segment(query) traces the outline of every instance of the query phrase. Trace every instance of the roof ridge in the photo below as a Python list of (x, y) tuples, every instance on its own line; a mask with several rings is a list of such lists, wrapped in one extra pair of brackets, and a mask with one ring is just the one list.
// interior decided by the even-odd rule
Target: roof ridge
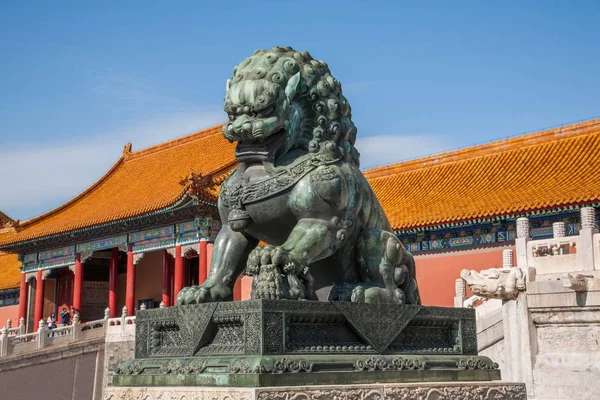
[(138, 158), (164, 150), (188, 143), (192, 141), (204, 138), (220, 132), (220, 130), (224, 123), (219, 123), (219, 124), (181, 136), (171, 140), (129, 153), (127, 160)]
[[(462, 161), (487, 155), (499, 153), (519, 148), (534, 146), (542, 143), (546, 143), (588, 134), (596, 132), (592, 129), (597, 128), (600, 132), (600, 119), (594, 119), (579, 123), (557, 127), (527, 134), (499, 140), (441, 153), (369, 169), (363, 171), (364, 175), (369, 179), (373, 179), (388, 176), (391, 174), (409, 171), (457, 161)], [(548, 141), (541, 141), (549, 136), (553, 137)]]
[(122, 164), (126, 157), (125, 155), (122, 155), (113, 165), (110, 169), (95, 182), (90, 186), (70, 200), (55, 208), (51, 210), (32, 218), (28, 220), (22, 221), (18, 227), (21, 228), (31, 225), (37, 222), (61, 211), (85, 196), (97, 187), (103, 182)]

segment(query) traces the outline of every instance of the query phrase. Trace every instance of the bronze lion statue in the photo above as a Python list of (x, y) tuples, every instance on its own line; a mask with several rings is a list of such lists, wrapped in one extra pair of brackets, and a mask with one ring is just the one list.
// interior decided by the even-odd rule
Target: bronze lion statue
[[(209, 276), (203, 284), (182, 289), (176, 301), (179, 305), (232, 300), (234, 282), (243, 273), (253, 276), (252, 298), (259, 299), (323, 300), (381, 303), (420, 304), (413, 259), (394, 234), (387, 218), (371, 187), (359, 169), (359, 153), (354, 146), (357, 130), (351, 118), (351, 109), (339, 83), (331, 74), (327, 64), (314, 59), (306, 52), (298, 52), (289, 47), (275, 47), (269, 50), (259, 50), (234, 68), (233, 78), (228, 80), (224, 108), (230, 119), (223, 127), (223, 136), (236, 144), (235, 156), (239, 164), (223, 184), (219, 196), (218, 207), (223, 226), (215, 241)], [(259, 247), (259, 240), (269, 245)]]

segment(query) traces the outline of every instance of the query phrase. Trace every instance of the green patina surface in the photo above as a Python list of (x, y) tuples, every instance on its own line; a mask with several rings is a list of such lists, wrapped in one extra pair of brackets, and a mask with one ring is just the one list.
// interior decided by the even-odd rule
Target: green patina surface
[[(375, 357), (371, 358), (356, 356), (317, 356), (307, 357), (291, 356), (286, 359), (288, 363), (304, 364), (311, 367), (310, 371), (299, 370), (294, 372), (284, 368), (280, 371), (271, 369), (260, 372), (251, 372), (247, 370), (231, 369), (231, 365), (261, 365), (272, 366), (277, 363), (283, 364), (281, 358), (263, 357), (223, 357), (204, 360), (206, 364), (201, 370), (175, 371), (165, 368), (165, 364), (186, 366), (189, 360), (184, 358), (168, 360), (143, 360), (137, 367), (147, 372), (130, 375), (116, 375), (112, 381), (115, 386), (209, 386), (254, 387), (347, 384), (392, 383), (488, 381), (501, 379), (500, 371), (492, 368), (492, 363), (485, 357), (446, 356), (441, 358), (415, 357)], [(460, 369), (455, 366), (459, 360), (487, 365), (489, 369)], [(420, 365), (417, 369), (395, 366), (392, 360), (402, 360), (402, 363)], [(362, 362), (361, 368), (356, 366)]]
[[(237, 144), (235, 155), (239, 165), (222, 185), (218, 205), (223, 227), (216, 237), (208, 280), (199, 286), (185, 288), (178, 295), (177, 304), (184, 305), (232, 300), (233, 285), (242, 273), (253, 276), (252, 299), (329, 300), (375, 303), (420, 304), (413, 259), (392, 231), (390, 224), (372, 189), (359, 168), (359, 153), (354, 146), (357, 134), (348, 101), (343, 94), (340, 82), (335, 79), (326, 63), (315, 59), (308, 53), (277, 46), (267, 50), (259, 50), (235, 67), (233, 77), (227, 83), (224, 110), (231, 120), (222, 127), (225, 138)], [(258, 246), (260, 240), (268, 246)]]
[(500, 379), (500, 372), (489, 358), (476, 355), (475, 310), (394, 304), (271, 300), (251, 300), (242, 302), (221, 302), (139, 311), (136, 323), (136, 359), (122, 363), (114, 375), (114, 385), (121, 386), (267, 386), (352, 383), (460, 381)]
[[(117, 369), (113, 384), (123, 386), (280, 386), (390, 382), (479, 381), (501, 378), (497, 366), (489, 358), (477, 356), (475, 310), (421, 306), (413, 256), (407, 252), (393, 232), (383, 209), (359, 168), (359, 153), (354, 147), (357, 131), (351, 117), (350, 105), (326, 63), (289, 47), (257, 51), (235, 68), (233, 78), (228, 82), (224, 108), (231, 121), (223, 126), (224, 137), (237, 143), (235, 155), (239, 165), (221, 186), (218, 207), (223, 226), (216, 239), (208, 278), (202, 285), (183, 289), (178, 295), (176, 307), (137, 313), (135, 359), (124, 363)], [(231, 302), (234, 282), (243, 273), (253, 276), (252, 301)]]

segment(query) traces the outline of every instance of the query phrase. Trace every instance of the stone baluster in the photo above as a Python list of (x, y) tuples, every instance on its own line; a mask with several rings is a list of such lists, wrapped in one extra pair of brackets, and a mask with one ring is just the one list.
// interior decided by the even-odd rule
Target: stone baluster
[(162, 300), (160, 304), (159, 303), (159, 308), (161, 308), (161, 309), (165, 308), (165, 304)]
[(507, 249), (503, 250), (503, 268), (510, 268), (514, 267), (514, 257), (513, 250), (511, 249)]
[(21, 317), (19, 321), (19, 334), (23, 335), (24, 334), (26, 333), (26, 327), (25, 318), (23, 317)]
[(6, 329), (9, 330), (12, 328), (12, 322), (10, 318), (8, 319), (7, 320), (6, 325)]
[(128, 310), (126, 306), (124, 306), (122, 310), (121, 321), (121, 329), (123, 333), (125, 328), (126, 322), (126, 318), (128, 314)]
[(142, 303), (140, 307), (140, 310), (146, 310), (147, 308), (147, 307), (145, 303)]
[[(582, 270), (587, 270), (600, 269), (600, 263), (595, 260), (594, 253), (594, 245), (593, 240), (594, 234), (598, 233), (595, 220), (595, 209), (592, 207), (582, 207), (580, 211), (581, 225), (577, 246), (578, 263), (579, 263), (578, 267)], [(597, 262), (599, 265), (595, 265)]]
[(528, 260), (527, 243), (530, 239), (530, 228), (529, 219), (525, 217), (519, 217), (516, 222), (516, 230), (517, 236), (515, 240), (517, 256), (517, 266), (526, 271), (528, 270)]
[(81, 327), (79, 323), (80, 322), (80, 318), (79, 313), (74, 313), (73, 317), (72, 318), (72, 341), (74, 342), (79, 340), (80, 333), (81, 329)]
[(41, 318), (38, 324), (37, 337), (37, 349), (42, 349), (45, 347), (47, 330), (45, 321)]
[(0, 329), (0, 357), (4, 357), (8, 355), (8, 340), (9, 342), (8, 334), (8, 330), (5, 326), (4, 328)]
[(582, 207), (580, 211), (581, 221), (581, 228), (584, 228), (595, 229), (596, 225), (595, 220), (595, 211), (594, 207)]
[(556, 238), (562, 238), (566, 236), (565, 222), (556, 222), (552, 224), (553, 228), (553, 237)]
[(526, 217), (521, 217), (516, 220), (516, 228), (517, 238), (529, 238), (530, 236), (530, 228), (529, 219)]
[(455, 280), (455, 288), (454, 307), (460, 308), (464, 307), (464, 302), (466, 299), (466, 285), (465, 281), (461, 278)]

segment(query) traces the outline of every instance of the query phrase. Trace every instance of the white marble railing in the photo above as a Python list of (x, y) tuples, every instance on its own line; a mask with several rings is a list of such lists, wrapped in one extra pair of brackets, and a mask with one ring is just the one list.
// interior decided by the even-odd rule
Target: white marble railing
[(581, 226), (577, 235), (566, 236), (565, 226), (564, 222), (554, 222), (553, 227), (553, 238), (535, 240), (531, 240), (529, 236), (530, 226), (527, 218), (518, 218), (517, 223), (517, 231), (516, 248), (519, 261), (518, 266), (525, 271), (529, 268), (535, 268), (537, 274), (549, 274), (566, 273), (578, 271), (591, 271), (600, 266), (600, 246), (598, 232), (595, 222), (595, 212), (593, 207), (581, 207)]
[(585, 268), (580, 261), (581, 259), (576, 252), (576, 250), (583, 250), (579, 244), (579, 236), (573, 236), (571, 237), (564, 237), (548, 239), (534, 240), (527, 241), (527, 261), (528, 267), (536, 268), (541, 273), (552, 273), (581, 270)]
[[(135, 324), (136, 316), (127, 316), (127, 309), (125, 306), (122, 311), (121, 317), (109, 319), (108, 323), (106, 327), (106, 333), (107, 337), (111, 336), (112, 337), (116, 336), (129, 335), (135, 335)], [(146, 308), (142, 306), (142, 310)]]
[(0, 329), (0, 358), (17, 354), (21, 354), (46, 348), (50, 348), (80, 341), (103, 337), (111, 331), (117, 330), (121, 331), (130, 330), (135, 332), (135, 317), (128, 317), (126, 308), (123, 309), (124, 314), (118, 318), (109, 318), (109, 308), (105, 312), (105, 316), (103, 319), (81, 323), (79, 321), (78, 315), (73, 316), (73, 324), (54, 328), (49, 328), (44, 320), (39, 321), (37, 332), (25, 333), (25, 323), (22, 317), (19, 327), (12, 328), (9, 320), (6, 326)]
[(12, 327), (12, 322), (9, 318), (7, 321), (5, 327), (7, 330), (7, 334), (10, 336), (24, 334), (26, 333), (25, 326), (25, 322), (24, 318), (21, 318), (19, 326), (15, 327)]

